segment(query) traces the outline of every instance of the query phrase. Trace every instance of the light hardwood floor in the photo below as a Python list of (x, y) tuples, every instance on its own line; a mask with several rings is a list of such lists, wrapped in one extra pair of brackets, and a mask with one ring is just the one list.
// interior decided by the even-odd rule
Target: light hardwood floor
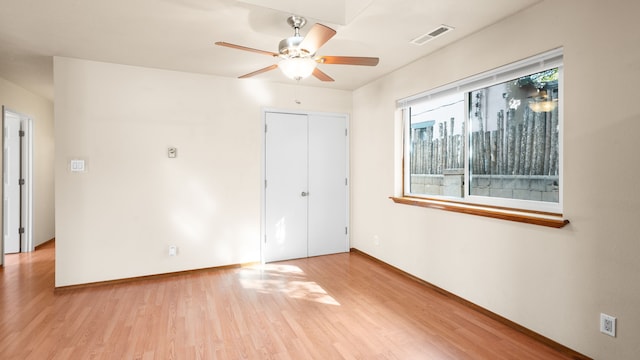
[(520, 359), (566, 359), (570, 357), (459, 303), (359, 253), (339, 254), (250, 267), (204, 271), (161, 278), (60, 291), (54, 291), (54, 245), (52, 241), (33, 253), (8, 255), (5, 267), (0, 272), (0, 359)]

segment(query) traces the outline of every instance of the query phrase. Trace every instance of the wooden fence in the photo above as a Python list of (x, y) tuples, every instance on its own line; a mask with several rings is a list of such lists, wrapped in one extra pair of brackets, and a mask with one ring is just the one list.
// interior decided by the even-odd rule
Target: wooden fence
[(434, 136), (434, 126), (430, 126), (414, 130), (411, 155), (411, 174), (442, 174), (444, 169), (463, 168), (464, 158), (464, 141), (461, 135), (450, 135), (455, 124), (455, 119), (451, 118), (448, 123), (443, 123), (435, 124), (438, 128), (436, 136)]
[[(484, 131), (482, 119), (475, 118), (480, 125), (477, 131), (473, 131), (469, 140), (471, 148), (471, 165), (472, 173), (478, 175), (558, 175), (558, 109), (546, 112), (535, 112), (525, 105), (521, 119), (514, 119), (516, 109), (500, 110), (497, 114), (497, 130)], [(464, 168), (464, 141), (461, 135), (451, 135), (456, 120), (452, 118), (448, 121), (421, 128), (412, 129), (411, 174), (442, 174), (445, 169)], [(462, 134), (466, 133), (463, 126)]]

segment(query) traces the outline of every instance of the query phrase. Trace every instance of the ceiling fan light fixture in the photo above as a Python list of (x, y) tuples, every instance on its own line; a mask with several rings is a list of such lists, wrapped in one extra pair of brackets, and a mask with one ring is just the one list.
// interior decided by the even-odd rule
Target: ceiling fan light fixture
[(284, 58), (279, 62), (278, 66), (284, 74), (286, 76), (294, 80), (300, 80), (308, 77), (312, 74), (315, 69), (317, 65), (316, 61), (314, 59), (310, 58), (294, 57), (296, 58)]

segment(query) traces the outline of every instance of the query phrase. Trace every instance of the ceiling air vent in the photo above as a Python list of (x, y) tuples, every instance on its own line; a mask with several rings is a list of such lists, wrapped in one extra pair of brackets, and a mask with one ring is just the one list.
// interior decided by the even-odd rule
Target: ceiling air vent
[(425, 34), (419, 36), (410, 41), (410, 43), (420, 46), (432, 40), (437, 37), (454, 29), (455, 28), (445, 25), (440, 25), (440, 26)]

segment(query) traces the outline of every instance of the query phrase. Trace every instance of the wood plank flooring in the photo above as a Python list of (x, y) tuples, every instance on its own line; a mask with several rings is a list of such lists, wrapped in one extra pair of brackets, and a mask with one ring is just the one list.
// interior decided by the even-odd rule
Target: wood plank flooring
[(55, 245), (52, 241), (33, 253), (8, 255), (0, 274), (0, 358), (5, 359), (508, 359), (569, 359), (566, 355), (465, 306), (358, 253), (332, 255), (243, 268), (211, 270), (167, 277), (54, 292), (54, 257)]

